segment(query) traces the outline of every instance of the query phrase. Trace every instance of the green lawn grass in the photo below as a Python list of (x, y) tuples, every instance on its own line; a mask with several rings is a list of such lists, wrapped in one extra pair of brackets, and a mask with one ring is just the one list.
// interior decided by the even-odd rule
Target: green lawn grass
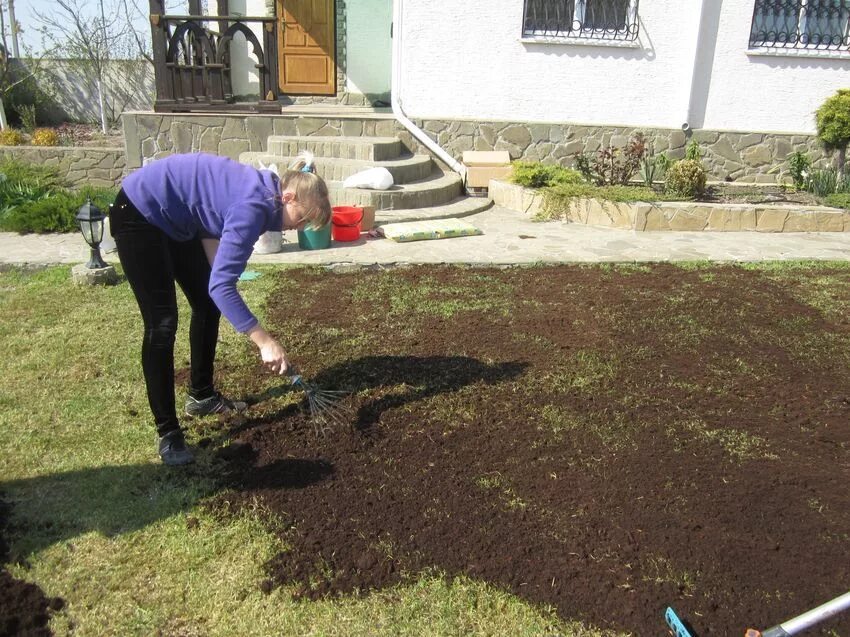
[[(162, 467), (157, 458), (138, 357), (141, 324), (133, 297), (126, 282), (114, 287), (75, 287), (66, 266), (41, 270), (10, 270), (0, 274), (0, 493), (13, 506), (10, 528), (5, 531), (12, 552), (7, 567), (15, 576), (38, 584), (50, 596), (64, 597), (67, 606), (52, 617), (50, 626), (57, 635), (550, 635), (600, 635), (583, 625), (561, 622), (550, 609), (535, 607), (483, 583), (459, 577), (449, 582), (435, 571), (410, 584), (356, 598), (315, 602), (293, 602), (288, 589), (261, 590), (265, 562), (282, 549), (273, 518), (259, 506), (232, 516), (204, 506), (205, 502), (222, 494), (218, 465), (210, 449), (201, 453), (195, 466), (180, 471)], [(232, 366), (253, 365), (255, 355), (246, 341), (223, 321), (219, 357)], [(247, 303), (261, 314), (264, 299), (273, 291), (273, 276), (242, 284)], [(180, 295), (182, 317), (175, 356), (178, 368), (187, 364), (188, 307)], [(498, 312), (498, 299), (488, 300)]]

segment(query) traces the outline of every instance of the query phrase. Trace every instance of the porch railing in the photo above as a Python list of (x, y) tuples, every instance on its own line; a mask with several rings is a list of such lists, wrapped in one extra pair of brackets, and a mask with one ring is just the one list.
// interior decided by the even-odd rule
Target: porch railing
[[(154, 11), (163, 6), (162, 0), (150, 0), (156, 92), (155, 110), (161, 112), (234, 110), (263, 111), (279, 111), (278, 95), (277, 46), (278, 26), (276, 17), (255, 17), (228, 15), (170, 15)], [(240, 33), (244, 36), (248, 49), (256, 58), (255, 66), (258, 78), (258, 91), (248, 102), (236, 100), (247, 96), (233, 94), (233, 63), (234, 39)], [(261, 24), (262, 42), (249, 26)]]

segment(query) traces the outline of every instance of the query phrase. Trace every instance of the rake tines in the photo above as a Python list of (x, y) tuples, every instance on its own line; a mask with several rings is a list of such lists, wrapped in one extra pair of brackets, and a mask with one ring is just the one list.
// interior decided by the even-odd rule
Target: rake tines
[(353, 414), (350, 408), (340, 402), (349, 392), (338, 390), (323, 390), (303, 380), (302, 376), (295, 374), (291, 383), (300, 387), (305, 393), (312, 422), (317, 435), (324, 435), (336, 426), (343, 426), (350, 425)]

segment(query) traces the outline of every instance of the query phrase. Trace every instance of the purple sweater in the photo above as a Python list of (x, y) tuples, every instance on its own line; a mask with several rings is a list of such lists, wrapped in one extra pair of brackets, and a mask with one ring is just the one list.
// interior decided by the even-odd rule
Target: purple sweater
[(187, 241), (196, 237), (221, 239), (212, 268), (209, 287), (210, 296), (227, 319), (238, 332), (247, 332), (259, 323), (252, 314), (236, 289), (237, 280), (245, 268), (254, 244), (262, 233), (272, 230), (282, 231), (282, 216), (279, 201), (274, 198), (279, 194), (279, 178), (267, 171), (262, 171), (226, 158), (202, 153), (169, 156), (155, 161), (135, 171), (123, 180), (122, 186), (128, 198), (148, 221), (176, 241)]

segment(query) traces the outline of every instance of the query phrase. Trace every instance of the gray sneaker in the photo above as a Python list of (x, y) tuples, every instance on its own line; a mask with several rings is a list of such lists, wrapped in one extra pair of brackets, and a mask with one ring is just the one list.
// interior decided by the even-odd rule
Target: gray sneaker
[(205, 399), (196, 399), (189, 395), (185, 405), (185, 413), (189, 416), (201, 416), (217, 414), (224, 414), (237, 413), (243, 411), (247, 408), (247, 403), (239, 401), (233, 401), (226, 398), (217, 392), (212, 396)]
[(194, 456), (188, 448), (186, 444), (182, 431), (179, 429), (168, 433), (160, 437), (158, 443), (158, 451), (163, 463), (169, 466), (179, 466), (189, 464), (194, 462)]

